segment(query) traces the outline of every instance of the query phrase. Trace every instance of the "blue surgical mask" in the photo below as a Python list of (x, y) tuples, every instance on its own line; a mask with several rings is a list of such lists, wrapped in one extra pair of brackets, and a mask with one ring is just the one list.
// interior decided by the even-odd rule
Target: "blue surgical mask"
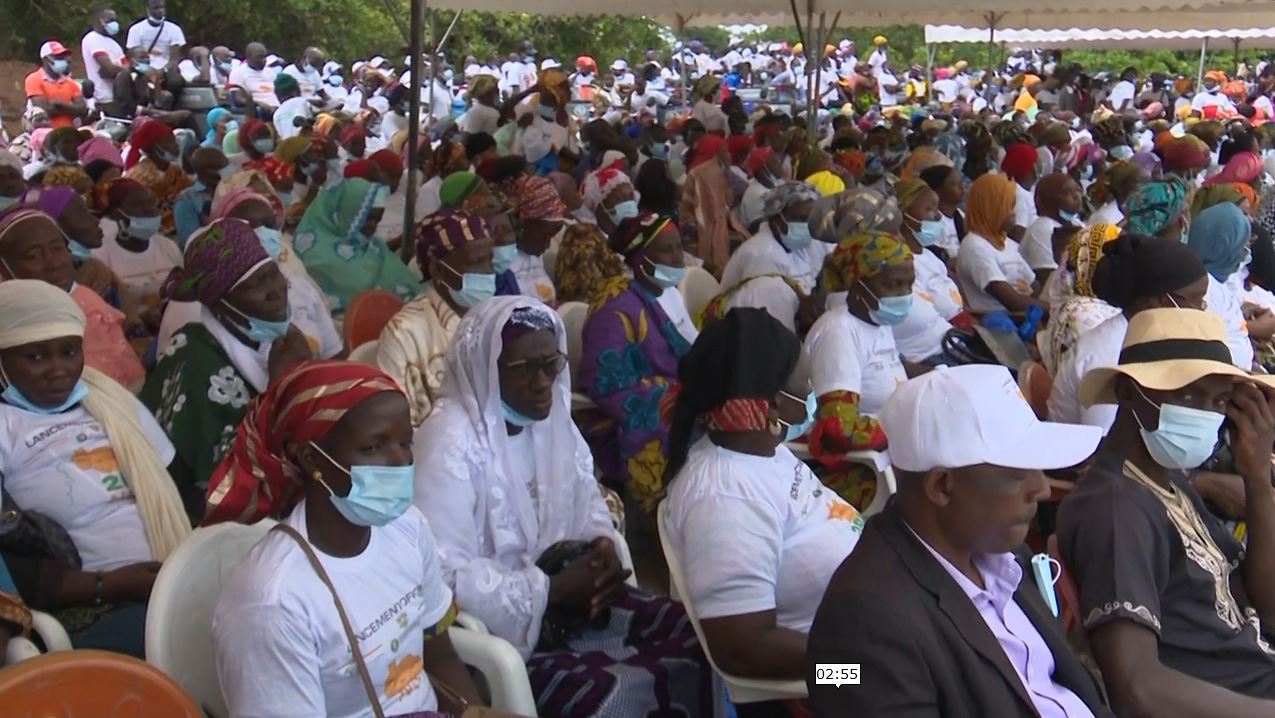
[(878, 308), (867, 310), (871, 320), (881, 326), (896, 326), (906, 320), (912, 305), (913, 297), (911, 293), (899, 296), (878, 297), (860, 280), (860, 284), (864, 289), (878, 304)]
[(328, 84), (334, 87), (343, 85), (344, 79), (341, 75), (330, 75), (327, 80)]
[(471, 308), (482, 302), (495, 296), (496, 290), (496, 273), (461, 273), (445, 263), (440, 261), (441, 265), (461, 278), (461, 288), (457, 290), (447, 286), (448, 290), (456, 304), (465, 308)]
[(788, 229), (781, 238), (781, 244), (790, 251), (796, 251), (808, 247), (813, 240), (808, 224), (807, 222), (788, 222)]
[(499, 275), (509, 270), (517, 256), (517, 248), (516, 244), (504, 245), (493, 247), (493, 269), (495, 274)]
[(87, 396), (89, 390), (82, 378), (78, 379), (70, 393), (62, 403), (51, 407), (39, 406), (30, 401), (8, 378), (2, 367), (0, 367), (0, 378), (5, 382), (5, 386), (0, 395), (0, 399), (10, 405), (36, 414), (49, 415), (58, 414), (64, 412), (78, 404)]
[(444, 71), (443, 76), (444, 81), (449, 83), (453, 80), (454, 76), (454, 72), (451, 68)]
[(544, 120), (548, 122), (556, 122), (557, 113), (556, 108), (543, 104), (539, 106), (539, 116)]
[(252, 141), (253, 148), (258, 152), (263, 154), (267, 154), (273, 151), (275, 147), (274, 139), (270, 138), (260, 138)]
[(269, 345), (282, 338), (286, 335), (291, 324), (292, 312), (289, 304), (285, 319), (280, 321), (271, 321), (249, 316), (223, 299), (222, 304), (249, 323), (247, 327), (239, 327), (245, 337), (261, 345)]
[(669, 145), (666, 143), (657, 143), (650, 145), (650, 154), (653, 158), (667, 161), (669, 156)]
[(74, 259), (81, 260), (85, 260), (91, 257), (91, 249), (88, 247), (73, 239), (68, 238), (67, 243), (69, 252)]
[(505, 420), (507, 423), (517, 427), (526, 427), (540, 420), (528, 417), (515, 410), (502, 400), (501, 402)]
[(919, 244), (923, 247), (930, 247), (939, 243), (943, 235), (943, 224), (941, 220), (923, 220), (919, 222), (919, 228), (915, 231), (914, 236)]
[[(784, 441), (789, 442), (794, 441), (805, 435), (814, 424), (817, 407), (817, 402), (815, 394), (812, 390), (807, 396), (805, 402), (807, 411), (805, 420), (799, 424), (791, 424), (780, 418), (780, 423), (785, 425), (787, 429)], [(796, 401), (801, 401), (801, 398), (785, 392), (780, 392), (785, 396)]]
[(231, 120), (226, 123), (224, 133), (229, 134), (233, 132), (238, 132), (239, 128), (239, 124), (237, 120)]
[[(1174, 404), (1164, 403), (1158, 406), (1160, 414), (1157, 429), (1149, 431), (1145, 429), (1135, 413), (1143, 440), (1153, 460), (1165, 468), (1183, 470), (1198, 468), (1211, 456), (1217, 444), (1221, 427), (1225, 419), (1224, 414)], [(1157, 405), (1135, 385), (1142, 398), (1153, 406)]]
[(278, 230), (270, 227), (262, 226), (254, 230), (262, 246), (271, 258), (277, 259), (282, 252), (282, 247), (280, 234)]
[(133, 64), (133, 69), (138, 73), (144, 74), (151, 70), (151, 65), (148, 63), (142, 62), (138, 62)]
[(654, 283), (662, 289), (672, 288), (678, 286), (684, 278), (687, 271), (685, 267), (674, 267), (653, 262), (647, 258), (646, 263), (650, 265), (651, 269), (648, 275)]
[(225, 75), (231, 72), (233, 68), (233, 63), (229, 62), (220, 62), (217, 66)]
[(16, 196), (8, 196), (0, 195), (0, 212), (16, 204), (19, 198)]
[(315, 443), (311, 442), (315, 449), (334, 466), (349, 476), (351, 484), (348, 494), (344, 497), (338, 496), (320, 478), (320, 482), (329, 491), (331, 503), (346, 520), (355, 525), (367, 527), (379, 527), (387, 525), (404, 514), (412, 504), (415, 472), (414, 464), (399, 466), (370, 466), (356, 465), (346, 468), (334, 460)]
[(1110, 152), (1111, 155), (1114, 159), (1122, 161), (1128, 160), (1132, 158), (1134, 154), (1133, 150), (1130, 146), (1122, 144), (1112, 148)]
[(130, 237), (135, 239), (148, 240), (160, 231), (161, 221), (161, 217), (157, 216), (149, 217), (140, 217), (126, 216), (128, 223), (127, 232)]
[(619, 224), (625, 219), (638, 216), (639, 212), (639, 207), (636, 200), (626, 200), (614, 206), (609, 212), (609, 214), (615, 224)]
[(327, 159), (327, 171), (330, 180), (334, 175), (338, 178), (340, 178), (341, 172), (341, 163), (339, 158)]
[(120, 25), (118, 21), (111, 21), (106, 23), (104, 27), (105, 30), (108, 35), (113, 36), (118, 35), (120, 29)]
[(1074, 225), (1078, 225), (1083, 224), (1079, 213), (1059, 209), (1059, 217), (1065, 222)]
[(69, 69), (69, 61), (64, 59), (55, 59), (51, 64), (51, 69), (53, 73), (60, 75), (65, 75)]

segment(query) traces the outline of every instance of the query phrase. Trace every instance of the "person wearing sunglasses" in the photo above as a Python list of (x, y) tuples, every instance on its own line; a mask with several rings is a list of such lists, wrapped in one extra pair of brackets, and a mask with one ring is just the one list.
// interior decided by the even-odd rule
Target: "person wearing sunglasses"
[(443, 574), (463, 609), (483, 621), (493, 634), (510, 642), (527, 662), (529, 679), (542, 714), (560, 716), (710, 714), (714, 697), (711, 674), (683, 610), (665, 598), (648, 595), (624, 583), (629, 574), (619, 559), (622, 543), (594, 478), (592, 455), (572, 420), (565, 331), (558, 315), (536, 300), (524, 297), (494, 297), (466, 312), (445, 358), (445, 381), (429, 416), (414, 437), (415, 500), (438, 540)]

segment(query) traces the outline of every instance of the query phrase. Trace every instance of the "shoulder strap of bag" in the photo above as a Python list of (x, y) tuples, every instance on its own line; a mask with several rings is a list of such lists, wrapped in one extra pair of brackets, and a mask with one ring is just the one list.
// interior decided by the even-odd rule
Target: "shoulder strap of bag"
[(291, 537), (301, 548), (315, 572), (330, 592), (338, 613), (353, 655), (354, 661), (374, 712), (376, 718), (386, 718), (379, 700), (379, 695), (374, 686), (354, 633), (342, 603), (330, 578), (324, 569), (307, 540), (292, 527), (279, 522), (271, 530), (280, 532)]
[(165, 28), (166, 22), (166, 18), (161, 21), (161, 25), (159, 26), (156, 34), (147, 50), (148, 57), (150, 56), (158, 42)]

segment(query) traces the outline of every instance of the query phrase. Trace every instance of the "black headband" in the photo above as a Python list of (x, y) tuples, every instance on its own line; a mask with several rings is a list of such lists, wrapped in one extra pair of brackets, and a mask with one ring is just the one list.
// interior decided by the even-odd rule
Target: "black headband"
[(1121, 350), (1118, 363), (1122, 365), (1179, 360), (1209, 360), (1229, 365), (1233, 362), (1227, 343), (1214, 340), (1190, 339), (1166, 339), (1132, 345)]

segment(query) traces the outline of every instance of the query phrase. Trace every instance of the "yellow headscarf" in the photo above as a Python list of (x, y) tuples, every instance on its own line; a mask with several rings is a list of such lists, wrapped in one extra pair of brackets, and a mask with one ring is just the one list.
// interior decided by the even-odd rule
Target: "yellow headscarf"
[(890, 267), (904, 264), (912, 259), (912, 252), (902, 240), (891, 234), (875, 230), (871, 230), (850, 235), (839, 242), (836, 249), (827, 257), (822, 273), (822, 284), (828, 292), (848, 291), (857, 281), (875, 276)]
[(1006, 240), (1004, 225), (1013, 214), (1016, 197), (1015, 183), (1006, 176), (999, 174), (988, 173), (981, 176), (971, 184), (968, 195), (966, 221), (967, 229), (984, 237), (998, 249), (1004, 249)]
[(1116, 225), (1103, 223), (1087, 227), (1074, 235), (1068, 244), (1068, 265), (1072, 268), (1074, 294), (1090, 298), (1094, 296), (1091, 284), (1093, 273), (1103, 253), (1103, 246), (1120, 235), (1120, 229)]
[(289, 164), (295, 163), (311, 147), (311, 139), (301, 136), (294, 136), (283, 140), (279, 143), (274, 152), (275, 156)]

